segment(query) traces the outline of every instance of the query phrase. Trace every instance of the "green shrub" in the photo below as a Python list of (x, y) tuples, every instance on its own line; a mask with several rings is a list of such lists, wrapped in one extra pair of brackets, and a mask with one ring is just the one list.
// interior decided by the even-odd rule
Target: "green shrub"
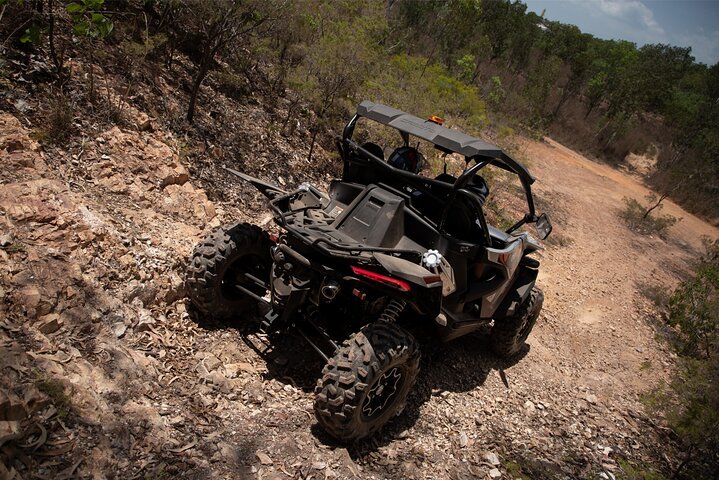
[(641, 462), (634, 462), (621, 458), (617, 461), (623, 471), (623, 475), (617, 475), (616, 478), (624, 480), (666, 480), (666, 477), (660, 473), (655, 471), (653, 468)]
[(669, 323), (680, 330), (677, 335), (678, 349), (682, 354), (698, 358), (710, 358), (719, 354), (719, 239), (707, 245), (707, 254), (698, 265), (695, 278), (683, 282), (676, 290), (669, 301), (670, 311)]
[(488, 101), (493, 110), (499, 110), (506, 96), (506, 92), (502, 85), (501, 78), (498, 76), (492, 76), (490, 80), (490, 84), (489, 91), (487, 95)]
[[(620, 212), (620, 216), (631, 230), (638, 233), (646, 235), (658, 235), (665, 238), (668, 229), (680, 220), (676, 217), (669, 215), (656, 215), (651, 213), (647, 213), (647, 208), (643, 206), (635, 199), (624, 197), (625, 208)], [(662, 205), (658, 205), (657, 210), (661, 209)]]
[(707, 244), (707, 254), (698, 264), (695, 277), (682, 283), (673, 294), (669, 303), (669, 323), (676, 329), (674, 343), (677, 351), (681, 354), (678, 371), (668, 387), (654, 395), (651, 400), (652, 408), (665, 412), (668, 423), (686, 445), (686, 457), (675, 472), (678, 477), (679, 470), (686, 469), (688, 478), (719, 478), (719, 250), (719, 240)]
[(708, 359), (698, 359), (686, 357), (681, 359), (677, 375), (673, 378), (668, 387), (653, 397), (653, 404), (656, 409), (664, 412), (669, 425), (676, 433), (685, 445), (685, 456), (676, 475), (685, 469), (684, 478), (719, 478), (719, 395), (719, 360), (716, 356)]
[(637, 288), (638, 292), (647, 299), (651, 301), (657, 308), (665, 309), (669, 303), (669, 295), (665, 286), (657, 283), (647, 282), (637, 282)]
[(404, 55), (395, 55), (388, 61), (374, 78), (368, 80), (361, 91), (362, 97), (371, 98), (422, 117), (434, 114), (458, 124), (463, 129), (470, 132), (482, 130), (488, 123), (485, 104), (481, 99), (477, 88), (452, 77), (446, 68), (439, 64), (429, 62), (427, 58)]

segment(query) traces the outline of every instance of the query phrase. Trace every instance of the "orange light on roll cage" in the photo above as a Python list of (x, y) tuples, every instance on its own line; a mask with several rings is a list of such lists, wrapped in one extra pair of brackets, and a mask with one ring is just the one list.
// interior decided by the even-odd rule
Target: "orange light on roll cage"
[(400, 280), (374, 272), (357, 267), (351, 266), (353, 273), (357, 275), (381, 284), (407, 292), (411, 290), (410, 286), (407, 282)]
[(428, 119), (428, 121), (441, 125), (444, 123), (444, 119), (440, 117), (435, 115), (431, 115)]

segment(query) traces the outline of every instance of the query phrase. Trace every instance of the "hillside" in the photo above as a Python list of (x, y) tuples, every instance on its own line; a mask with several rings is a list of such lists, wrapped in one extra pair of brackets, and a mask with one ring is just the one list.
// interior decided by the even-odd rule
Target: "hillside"
[[(650, 299), (656, 290), (669, 292), (688, 275), (702, 248), (702, 237), (719, 238), (719, 229), (667, 199), (663, 212), (682, 218), (664, 237), (635, 235), (619, 218), (626, 196), (642, 202), (650, 191), (640, 175), (596, 163), (547, 136), (540, 141), (489, 127), (485, 132), (503, 142), (531, 166), (541, 207), (551, 214), (556, 230), (539, 255), (545, 307), (522, 355), (508, 363), (489, 353), (483, 333), (443, 345), (425, 341), (420, 377), (404, 412), (377, 436), (348, 447), (337, 444), (317, 427), (312, 408), (314, 385), (323, 363), (297, 334), (271, 342), (248, 323), (212, 323), (191, 313), (185, 298), (184, 273), (192, 247), (211, 229), (243, 220), (275, 229), (260, 194), (222, 172), (225, 164), (289, 188), (308, 181), (323, 187), (340, 169), (331, 148), (331, 133), (340, 131), (347, 97), (341, 97), (341, 108), (323, 117), (312, 102), (295, 94), (307, 85), (292, 84), (277, 90), (266, 85), (266, 72), (278, 65), (258, 62), (241, 76), (221, 58), (201, 85), (194, 122), (185, 119), (197, 65), (187, 48), (169, 52), (169, 66), (157, 52), (131, 56), (118, 38), (111, 38), (90, 57), (84, 42), (67, 34), (66, 79), (59, 81), (46, 54), (24, 47), (5, 48), (0, 111), (0, 478), (507, 478), (643, 478), (671, 474), (683, 460), (682, 445), (665, 421), (649, 411), (642, 397), (673, 376), (677, 357), (658, 337), (666, 313)], [(457, 114), (455, 119), (479, 124), (481, 119)], [(116, 20), (115, 34), (128, 26)]]
[[(50, 477), (100, 475), (113, 470), (121, 477), (165, 476), (189, 478), (230, 478), (237, 473), (280, 478), (312, 474), (342, 478), (427, 477), (477, 478), (488, 474), (496, 460), (506, 476), (521, 471), (533, 478), (572, 478), (619, 472), (629, 464), (669, 470), (674, 458), (666, 432), (645, 410), (639, 398), (672, 372), (671, 354), (654, 341), (654, 306), (641, 294), (642, 284), (659, 283), (670, 289), (686, 270), (702, 235), (719, 236), (717, 230), (671, 204), (667, 208), (684, 219), (671, 233), (672, 240), (636, 238), (616, 218), (622, 195), (643, 196), (647, 190), (623, 174), (590, 162), (558, 144), (524, 141), (543, 197), (567, 246), (547, 245), (540, 282), (547, 293), (545, 312), (530, 340), (530, 351), (515, 364), (503, 364), (468, 340), (435, 347), (425, 356), (419, 385), (406, 412), (380, 437), (347, 449), (334, 444), (313, 426), (311, 387), (322, 364), (295, 338), (265, 350), (260, 337), (232, 326), (196, 324), (188, 317), (182, 291), (183, 269), (191, 248), (206, 230), (231, 220), (265, 221), (263, 210), (248, 189), (233, 182), (207, 182), (208, 195), (178, 156), (176, 135), (159, 128), (112, 127), (66, 149), (41, 149), (15, 115), (3, 113), (0, 203), (4, 227), (2, 284), (3, 414), (13, 422), (3, 422), (5, 466)], [(261, 107), (245, 107), (245, 116), (262, 117)], [(293, 167), (286, 175), (298, 181), (309, 178)], [(267, 153), (269, 162), (283, 156)]]

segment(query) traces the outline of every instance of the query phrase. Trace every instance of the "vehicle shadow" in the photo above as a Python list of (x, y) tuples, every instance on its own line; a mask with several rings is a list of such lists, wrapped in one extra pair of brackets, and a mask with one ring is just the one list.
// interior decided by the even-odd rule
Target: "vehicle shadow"
[(300, 334), (292, 330), (267, 335), (260, 333), (261, 316), (255, 314), (240, 321), (214, 319), (197, 311), (188, 300), (186, 304), (186, 309), (192, 321), (205, 331), (212, 331), (230, 329), (236, 330), (245, 344), (260, 357), (264, 360), (267, 372), (263, 375), (265, 379), (275, 379), (285, 384), (289, 384), (307, 393), (313, 392), (315, 384), (325, 363), (323, 359), (319, 356)]
[[(508, 359), (503, 359), (493, 354), (489, 348), (487, 330), (468, 335), (447, 343), (441, 343), (432, 332), (418, 331), (414, 333), (421, 345), (422, 351), (421, 369), (414, 387), (407, 400), (405, 409), (379, 432), (371, 437), (348, 446), (339, 442), (327, 434), (315, 422), (311, 427), (312, 433), (318, 441), (329, 447), (346, 448), (351, 458), (358, 459), (402, 437), (403, 433), (414, 425), (420, 417), (422, 406), (434, 397), (443, 397), (444, 392), (458, 393), (471, 391), (482, 386), (492, 371), (497, 371), (508, 388), (507, 377), (504, 372), (520, 362), (528, 354), (530, 347), (526, 344), (518, 354)], [(238, 330), (243, 341), (264, 360), (267, 370), (263, 377), (288, 384), (308, 394), (312, 394), (325, 362), (299, 334), (291, 331), (275, 335), (265, 336), (258, 333), (259, 320), (245, 323)], [(208, 329), (227, 328), (227, 324), (202, 321), (201, 326)]]
[[(504, 372), (518, 363), (528, 354), (530, 347), (526, 344), (518, 354), (508, 359), (499, 358), (491, 352), (486, 334), (480, 332), (443, 344), (428, 335), (417, 335), (422, 347), (421, 369), (414, 387), (408, 398), (404, 411), (387, 424), (380, 432), (368, 439), (360, 441), (350, 446), (338, 442), (321, 429), (316, 423), (312, 425), (312, 433), (321, 443), (331, 447), (346, 447), (350, 456), (354, 459), (362, 457), (394, 441), (419, 420), (423, 405), (435, 397), (442, 397), (445, 392), (461, 393), (468, 392), (481, 387), (493, 371), (497, 372), (508, 387), (507, 378)], [(285, 334), (271, 338), (271, 349), (261, 354), (266, 361), (267, 371), (266, 376), (302, 389), (305, 393), (312, 394), (325, 362), (299, 334)]]
[(508, 386), (504, 371), (519, 363), (528, 353), (530, 348), (527, 344), (518, 354), (509, 359), (499, 358), (490, 351), (486, 335), (477, 332), (445, 344), (437, 341), (421, 339), (423, 355), (421, 365), (421, 369), (414, 387), (408, 398), (404, 411), (373, 436), (349, 446), (338, 442), (327, 434), (316, 423), (311, 429), (316, 438), (326, 445), (334, 447), (346, 447), (353, 461), (359, 459), (405, 435), (405, 431), (411, 428), (420, 418), (422, 407), (434, 397), (442, 398), (446, 392), (458, 393), (471, 391), (482, 386), (492, 371), (497, 371), (505, 384)]

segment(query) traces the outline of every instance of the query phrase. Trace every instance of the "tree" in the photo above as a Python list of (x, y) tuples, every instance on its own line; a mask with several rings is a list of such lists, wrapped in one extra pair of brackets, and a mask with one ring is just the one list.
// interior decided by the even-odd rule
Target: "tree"
[(89, 43), (90, 63), (90, 98), (94, 103), (95, 97), (95, 80), (93, 60), (96, 47), (95, 42), (106, 38), (113, 31), (114, 25), (110, 18), (102, 12), (104, 5), (104, 0), (82, 0), (80, 1), (67, 4), (66, 11), (70, 14), (73, 21), (73, 30), (75, 34)]
[[(568, 77), (562, 88), (560, 97), (552, 113), (552, 118), (556, 117), (564, 104), (572, 97), (576, 97), (587, 82), (591, 71), (592, 56), (589, 50), (589, 45), (592, 37), (581, 32), (576, 26), (560, 24), (554, 21), (550, 26), (553, 35), (549, 35), (551, 46), (548, 51), (553, 51), (570, 69)], [(596, 100), (592, 108), (596, 105)]]
[(652, 44), (643, 46), (639, 49), (636, 68), (640, 74), (639, 79), (642, 105), (645, 109), (653, 111), (661, 111), (669, 98), (674, 85), (680, 81), (693, 63), (694, 59), (691, 55), (691, 47), (676, 47), (664, 44)]
[(536, 125), (541, 124), (544, 118), (544, 110), (550, 90), (556, 79), (561, 67), (561, 60), (557, 57), (552, 55), (537, 62), (529, 76), (524, 94), (529, 103), (531, 111), (531, 121)]
[(378, 41), (386, 27), (379, 5), (371, 1), (365, 2), (340, 2), (330, 5), (331, 13), (321, 9), (315, 13), (317, 38), (307, 47), (307, 54), (304, 64), (294, 72), (294, 84), (309, 97), (316, 115), (311, 127), (311, 137), (308, 160), (312, 158), (317, 137), (322, 125), (328, 116), (338, 109), (342, 100), (355, 94), (357, 90), (372, 73), (375, 64), (380, 58)]
[(487, 0), (483, 2), (482, 17), (482, 21), (485, 32), (489, 39), (491, 53), (490, 62), (502, 56), (508, 48), (508, 41), (512, 32), (514, 19), (512, 18), (511, 11), (512, 5), (509, 0)]
[(681, 356), (677, 373), (667, 388), (656, 396), (654, 406), (666, 413), (668, 422), (687, 447), (685, 457), (675, 469), (673, 478), (677, 478), (683, 469), (690, 469), (689, 478), (717, 478), (719, 472), (719, 376), (719, 241), (707, 242), (707, 253), (697, 265), (694, 277), (680, 284), (670, 299), (669, 324), (676, 328), (676, 347)]
[(526, 4), (515, 2), (509, 6), (509, 20), (511, 25), (509, 41), (508, 55), (509, 67), (513, 72), (516, 75), (525, 70), (529, 66), (533, 48), (540, 32), (538, 25), (539, 19), (534, 13), (526, 14)]
[(199, 44), (198, 55), (198, 69), (193, 80), (186, 118), (188, 122), (192, 123), (194, 116), (198, 94), (202, 83), (214, 63), (216, 55), (241, 36), (248, 34), (267, 21), (268, 15), (259, 8), (254, 2), (217, 0), (199, 1), (187, 0), (178, 6), (184, 12), (183, 20), (194, 26)]

